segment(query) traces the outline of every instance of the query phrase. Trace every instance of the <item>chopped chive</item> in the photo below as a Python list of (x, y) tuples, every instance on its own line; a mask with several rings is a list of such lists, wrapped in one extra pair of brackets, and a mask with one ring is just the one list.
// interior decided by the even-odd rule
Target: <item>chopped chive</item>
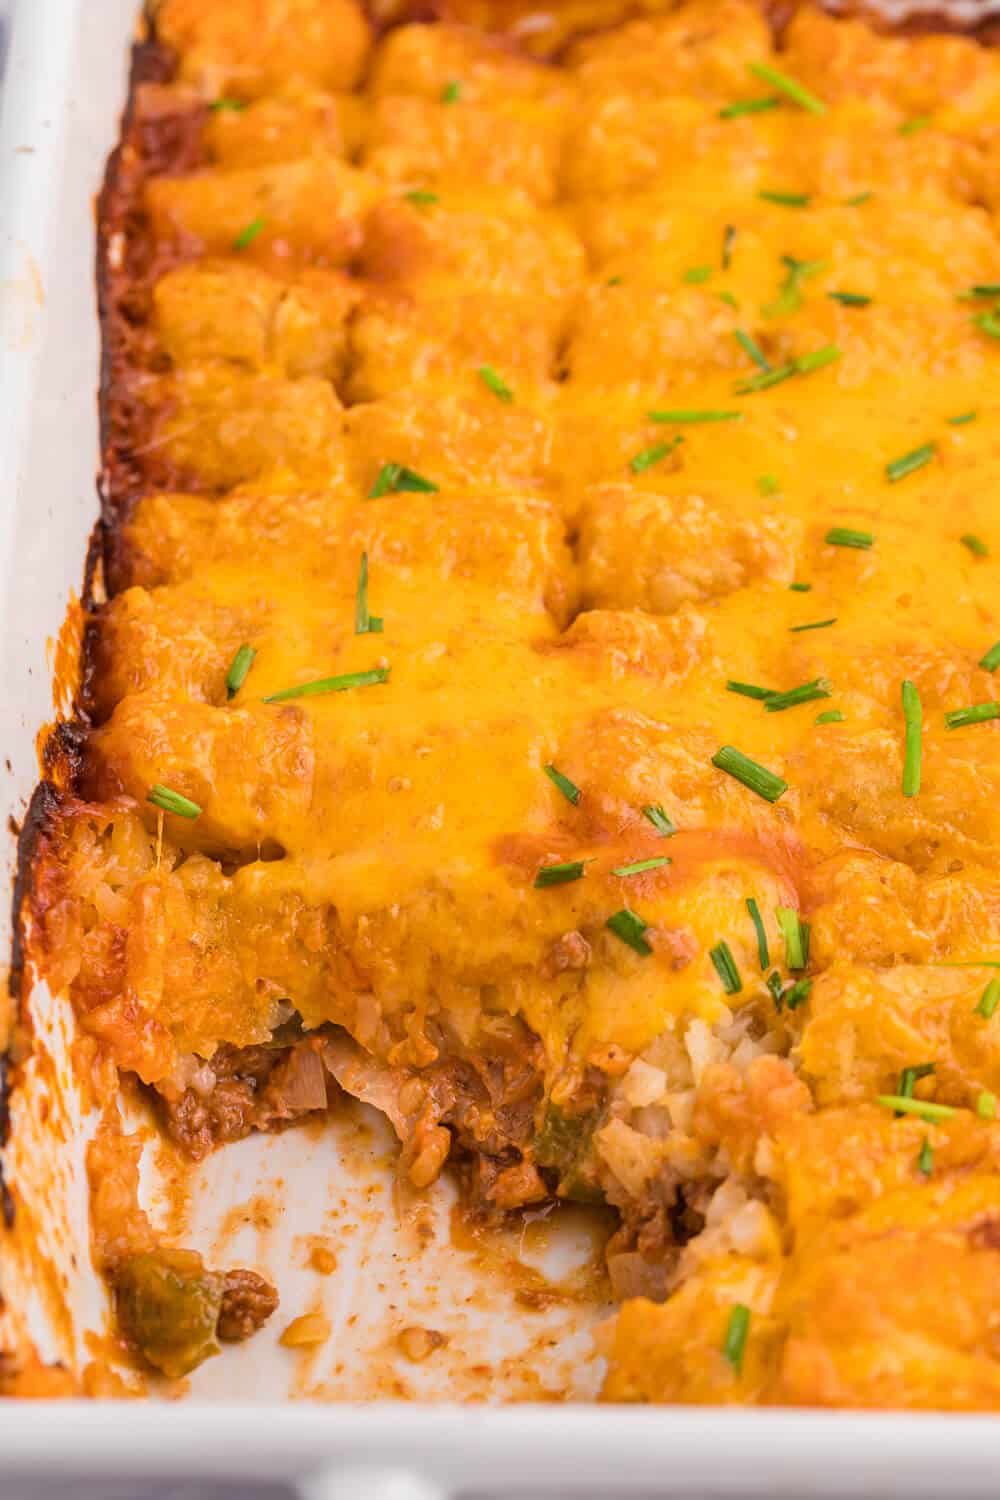
[(236, 694), (245, 681), (257, 653), (256, 649), (245, 643), (238, 648), (227, 672), (225, 683), (228, 699), (232, 699)]
[(707, 282), (713, 273), (714, 268), (710, 265), (701, 265), (690, 268), (683, 273), (682, 281), (687, 284), (697, 285)]
[(513, 401), (513, 391), (504, 381), (500, 375), (490, 366), (485, 365), (478, 368), (477, 373), (486, 386), (500, 399), (508, 403)]
[(995, 672), (1000, 664), (1000, 639), (983, 655), (978, 664), (981, 668), (991, 673)]
[(897, 131), (900, 136), (907, 137), (915, 134), (931, 126), (932, 120), (930, 116), (924, 115), (914, 117), (900, 124)]
[(922, 733), (922, 706), (918, 691), (914, 683), (906, 678), (901, 685), (901, 700), (905, 727), (904, 760), (902, 779), (902, 794), (907, 798), (919, 793), (921, 781)]
[(813, 586), (809, 583), (796, 581), (789, 584), (789, 590), (802, 593), (810, 592)]
[(836, 623), (838, 617), (832, 617), (822, 620), (789, 627), (790, 633), (799, 633), (816, 629), (826, 628)]
[(440, 201), (437, 193), (427, 190), (416, 189), (407, 192), (403, 195), (404, 199), (418, 206), (427, 206), (435, 204)]
[(450, 104), (458, 102), (462, 94), (462, 84), (460, 80), (454, 79), (446, 83), (441, 92), (441, 103)]
[(796, 375), (807, 374), (824, 367), (840, 359), (842, 353), (836, 346), (828, 345), (820, 349), (798, 357), (783, 366), (769, 370), (736, 385), (734, 389), (737, 394), (746, 394), (766, 389)]
[(911, 1114), (932, 1123), (953, 1117), (958, 1111), (953, 1107), (896, 1095), (879, 1095), (876, 1100), (880, 1105), (894, 1110), (899, 1114)]
[(665, 855), (631, 863), (613, 868), (611, 873), (617, 877), (624, 878), (668, 865), (672, 863), (671, 859)]
[(772, 712), (783, 711), (801, 704), (830, 696), (832, 692), (832, 684), (825, 677), (820, 677), (786, 692), (773, 694), (764, 701), (765, 711)]
[(383, 619), (369, 614), (368, 601), (368, 552), (362, 552), (356, 593), (355, 634), (382, 633), (383, 627)]
[(975, 1013), (987, 1019), (992, 1017), (1000, 1000), (1000, 978), (995, 977), (990, 979), (975, 1009)]
[(917, 470), (931, 462), (935, 455), (936, 447), (935, 443), (927, 443), (916, 449), (887, 464), (885, 470), (889, 482), (897, 482)]
[(718, 113), (720, 118), (727, 119), (769, 111), (780, 106), (781, 100), (775, 96), (765, 96), (736, 101), (720, 109)]
[(795, 207), (807, 207), (811, 200), (811, 195), (802, 193), (770, 190), (760, 190), (757, 195), (759, 199), (782, 206)]
[(959, 296), (963, 296), (981, 298), (987, 298), (1000, 297), (1000, 282), (997, 283), (973, 284), (969, 289), (967, 293), (960, 293)]
[(731, 264), (732, 254), (737, 232), (735, 226), (726, 224), (723, 234), (721, 260), (722, 269), (728, 270)]
[(660, 837), (667, 838), (676, 833), (676, 828), (661, 805), (647, 805), (642, 808), (642, 814), (652, 825)]
[(844, 206), (859, 206), (870, 200), (874, 196), (873, 192), (869, 190), (860, 193), (844, 200)]
[(718, 769), (726, 773), (769, 802), (774, 803), (788, 790), (788, 784), (783, 779), (759, 764), (734, 747), (723, 745), (712, 758), (712, 764)]
[(783, 998), (788, 1010), (793, 1011), (808, 1000), (814, 981), (810, 978), (804, 977), (797, 980), (784, 991)]
[(648, 420), (660, 424), (668, 424), (687, 425), (717, 423), (743, 419), (743, 413), (735, 410), (715, 409), (669, 409), (651, 411), (647, 413)]
[(431, 493), (438, 491), (438, 486), (408, 467), (395, 463), (385, 463), (380, 469), (368, 498), (378, 498), (388, 493), (418, 492)]
[(604, 284), (609, 287), (620, 285), (623, 279), (619, 274), (608, 279)]
[(766, 474), (758, 477), (757, 482), (758, 493), (764, 498), (774, 495), (780, 491), (780, 483), (777, 477), (772, 474)]
[(935, 1071), (935, 1063), (930, 1062), (922, 1064), (910, 1066), (903, 1069), (900, 1076), (899, 1095), (904, 1098), (913, 1098), (915, 1083), (925, 1077), (932, 1075)]
[(967, 424), (975, 420), (977, 416), (975, 409), (946, 419), (949, 425), (958, 426)]
[(535, 888), (544, 888), (561, 884), (573, 882), (583, 877), (585, 870), (585, 861), (580, 860), (539, 867), (533, 884)]
[(873, 547), (875, 538), (872, 533), (841, 527), (833, 527), (827, 533), (824, 539), (827, 544), (861, 550), (867, 550)]
[(917, 1168), (924, 1176), (931, 1176), (933, 1169), (933, 1150), (929, 1138), (925, 1137), (917, 1161)]
[(991, 720), (1000, 717), (1000, 701), (988, 701), (945, 713), (945, 724), (947, 728), (953, 729)]
[(767, 977), (766, 985), (772, 996), (777, 1010), (781, 1011), (783, 1003), (783, 993), (784, 987), (782, 977), (776, 969)]
[(1000, 310), (995, 309), (991, 312), (985, 312), (978, 315), (973, 319), (974, 325), (991, 337), (1000, 340)]
[(543, 768), (546, 775), (568, 801), (574, 805), (579, 803), (581, 796), (581, 789), (562, 773), (553, 764), (548, 764)]
[(315, 680), (289, 688), (263, 698), (266, 703), (279, 702), (297, 698), (345, 691), (386, 682), (389, 678), (390, 668), (381, 667)]
[(726, 686), (727, 690), (742, 696), (757, 700), (765, 700), (775, 695), (776, 691), (752, 684), (748, 684), (733, 680), (727, 680)]
[(989, 556), (989, 550), (986, 544), (976, 534), (965, 533), (960, 538), (961, 543), (974, 555), (978, 557), (985, 557)]
[(239, 233), (233, 241), (233, 250), (242, 250), (246, 248), (255, 240), (265, 227), (265, 221), (263, 217), (258, 216), (248, 223)]
[(160, 809), (193, 821), (200, 816), (202, 809), (198, 804), (179, 793), (157, 782), (147, 792), (147, 801)]
[(740, 975), (728, 943), (721, 941), (710, 950), (709, 956), (727, 994), (735, 994), (742, 991), (742, 983)]
[(716, 294), (720, 300), (735, 311), (738, 311), (739, 305), (735, 297), (729, 291), (721, 291)]
[(746, 905), (756, 932), (760, 968), (762, 973), (767, 969), (770, 961), (766, 930), (758, 904), (754, 898), (746, 898)]
[(976, 1112), (979, 1118), (986, 1120), (996, 1119), (997, 1105), (996, 1095), (989, 1091), (983, 1091), (977, 1096), (976, 1107)]
[(781, 286), (776, 301), (762, 308), (763, 316), (772, 317), (784, 316), (798, 311), (802, 304), (801, 283), (806, 279), (821, 272), (825, 267), (825, 261), (801, 261), (789, 255), (783, 255), (782, 260), (787, 269), (787, 274)]
[(649, 956), (654, 950), (644, 935), (648, 925), (635, 913), (626, 907), (607, 919), (605, 925), (621, 940), (642, 956)]
[(830, 291), (826, 293), (828, 298), (848, 307), (860, 307), (869, 305), (872, 300), (871, 296), (843, 291)]
[(244, 101), (231, 97), (221, 97), (211, 103), (209, 107), (212, 112), (240, 112), (246, 109), (247, 105)]
[(789, 99), (811, 114), (818, 116), (826, 115), (827, 105), (797, 80), (768, 64), (757, 62), (748, 62), (747, 67), (749, 72), (762, 81), (777, 89)]
[(759, 367), (763, 372), (769, 372), (772, 368), (767, 358), (753, 339), (743, 330), (738, 328), (733, 330), (734, 337), (748, 355)]
[(789, 970), (800, 970), (805, 967), (808, 959), (809, 925), (801, 921), (798, 911), (792, 908), (778, 907), (774, 913), (782, 934), (785, 948), (786, 964)]
[(637, 453), (629, 462), (629, 468), (635, 474), (641, 473), (663, 460), (677, 445), (677, 440), (671, 442), (655, 444)]
[(728, 1322), (723, 1345), (723, 1353), (724, 1357), (737, 1374), (741, 1373), (751, 1318), (751, 1311), (746, 1305), (737, 1303), (732, 1308)]
[(815, 725), (822, 725), (844, 721), (844, 714), (839, 710), (834, 709), (819, 714), (815, 720)]

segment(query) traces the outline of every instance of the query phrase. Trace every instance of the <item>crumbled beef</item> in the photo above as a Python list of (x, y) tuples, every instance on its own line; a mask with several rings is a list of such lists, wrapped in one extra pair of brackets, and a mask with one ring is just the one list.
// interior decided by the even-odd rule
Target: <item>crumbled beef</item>
[(225, 1342), (239, 1342), (248, 1338), (262, 1326), (278, 1307), (279, 1299), (275, 1288), (258, 1273), (243, 1269), (235, 1269), (226, 1273), (217, 1328), (218, 1338)]

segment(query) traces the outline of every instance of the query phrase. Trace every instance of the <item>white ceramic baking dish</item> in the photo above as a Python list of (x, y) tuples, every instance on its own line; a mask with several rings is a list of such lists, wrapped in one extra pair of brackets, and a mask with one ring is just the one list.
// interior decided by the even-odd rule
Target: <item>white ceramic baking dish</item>
[[(1000, 1424), (992, 1419), (593, 1407), (581, 1404), (454, 1405), (447, 1398), (590, 1397), (601, 1377), (587, 1328), (597, 1313), (572, 1302), (527, 1315), (490, 1259), (449, 1243), (450, 1188), (431, 1195), (434, 1241), (419, 1254), (392, 1186), (391, 1144), (379, 1120), (359, 1108), (322, 1131), (254, 1138), (219, 1154), (199, 1170), (186, 1241), (272, 1273), (283, 1298), (273, 1327), (197, 1371), (183, 1402), (0, 1403), (0, 1495), (19, 1495), (22, 1476), (223, 1478), (246, 1484), (284, 1480), (315, 1496), (421, 1497), (525, 1494), (855, 1496), (993, 1494), (1000, 1460)], [(16, 0), (0, 122), (0, 412), (0, 597), (5, 705), (0, 777), (3, 812), (20, 820), (37, 777), (35, 735), (52, 714), (52, 647), (80, 578), (96, 507), (98, 336), (94, 300), (94, 197), (116, 133), (138, 0)], [(29, 996), (38, 1040), (54, 1061), (17, 1094), (7, 1168), (25, 1215), (33, 1217), (43, 1258), (29, 1263), (8, 1243), (1, 1256), (4, 1347), (30, 1333), (46, 1357), (85, 1363), (88, 1330), (103, 1327), (106, 1299), (89, 1266), (82, 1154), (88, 1123), (65, 1068), (67, 1011), (40, 991)], [(277, 1335), (292, 1316), (319, 1306), (328, 1314), (334, 1333), (323, 1350), (305, 1355), (280, 1348)], [(584, 1255), (586, 1235), (572, 1220), (523, 1258), (560, 1274)], [(444, 1330), (450, 1338), (441, 1356), (414, 1367), (402, 1359), (393, 1334), (409, 1324)], [(319, 1279), (303, 1255), (317, 1235), (336, 1249), (337, 1274)], [(153, 1213), (167, 1211), (152, 1162), (145, 1189)], [(69, 1308), (69, 1320), (52, 1316), (57, 1301)], [(4, 855), (13, 873), (13, 839)]]

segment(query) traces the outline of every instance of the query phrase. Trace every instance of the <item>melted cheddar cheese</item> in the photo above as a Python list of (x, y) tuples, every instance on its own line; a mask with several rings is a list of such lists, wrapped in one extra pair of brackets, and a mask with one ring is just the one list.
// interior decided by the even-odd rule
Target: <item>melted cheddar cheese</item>
[[(954, 728), (949, 713), (995, 700), (1000, 470), (1000, 58), (961, 37), (891, 38), (803, 7), (778, 39), (750, 0), (696, 0), (571, 40), (555, 65), (474, 28), (406, 23), (375, 37), (352, 0), (159, 0), (155, 24), (173, 79), (136, 90), (139, 121), (184, 117), (199, 141), (193, 165), (148, 170), (133, 212), (145, 253), (141, 337), (127, 370), (137, 487), (117, 500), (115, 593), (93, 618), (83, 764), (46, 831), (29, 905), (47, 969), (107, 1056), (173, 1106), (224, 1052), (269, 1044), (290, 1025), (321, 1042), (340, 1083), (388, 1110), (414, 1183), (431, 1181), (453, 1145), (475, 1166), (480, 1201), (502, 1210), (558, 1192), (605, 1197), (623, 1216), (613, 1248), (624, 1305), (611, 1340), (610, 1399), (980, 1407), (1000, 1405), (1000, 1347), (992, 1286), (1000, 1237), (999, 1135), (989, 1113), (1000, 1086), (1000, 1019), (982, 999), (1000, 955), (1000, 730), (989, 708)], [(194, 805), (188, 817), (149, 803), (156, 785)], [(253, 661), (234, 691), (226, 675), (245, 646)], [(907, 743), (903, 688), (923, 712)], [(722, 746), (755, 763), (733, 776)], [(876, 1101), (904, 1093), (904, 1118)]]

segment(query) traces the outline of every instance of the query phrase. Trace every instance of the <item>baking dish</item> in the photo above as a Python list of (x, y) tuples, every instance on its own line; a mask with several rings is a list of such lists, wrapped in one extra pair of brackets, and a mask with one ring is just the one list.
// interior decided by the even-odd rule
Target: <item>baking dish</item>
[[(338, 1464), (398, 1468), (416, 1494), (425, 1482), (463, 1490), (566, 1488), (738, 1493), (764, 1487), (788, 1493), (805, 1485), (827, 1493), (892, 1491), (903, 1471), (909, 1489), (936, 1488), (964, 1460), (969, 1494), (991, 1482), (992, 1425), (975, 1419), (828, 1418), (793, 1414), (516, 1410), (477, 1413), (394, 1409), (380, 1403), (365, 1411), (269, 1409), (266, 1423), (229, 1406), (184, 1412), (185, 1452), (178, 1454), (176, 1407), (131, 1408), (125, 1424), (120, 1407), (58, 1408), (60, 1464), (73, 1468), (299, 1477)], [(46, 645), (58, 636), (92, 521), (97, 349), (91, 285), (91, 194), (114, 135), (135, 8), (118, 0), (86, 13), (49, 0), (27, 7), (21, 0), (5, 102), (3, 154), (9, 212), (4, 245), (3, 421), (7, 471), (16, 475), (13, 500), (4, 517), (5, 578), (8, 589), (7, 681), (10, 697), (8, 807), (19, 818), (36, 775), (31, 750), (35, 731), (52, 713)], [(79, 1152), (83, 1123), (69, 1117), (58, 1157), (45, 1146), (60, 1139), (51, 1113), (31, 1112), (17, 1098), (9, 1167), (36, 1218), (53, 1276), (70, 1282), (76, 1339), (99, 1314), (102, 1294), (72, 1252), (85, 1238)], [(212, 1203), (216, 1223), (197, 1226), (210, 1243), (227, 1215), (253, 1258), (292, 1266), (297, 1254), (291, 1237), (319, 1233), (324, 1226), (290, 1221), (263, 1185), (283, 1175), (284, 1152), (294, 1151), (297, 1175), (314, 1170), (318, 1187), (338, 1176), (329, 1143), (290, 1137), (253, 1141), (208, 1163), (198, 1200)], [(371, 1228), (371, 1242), (353, 1264), (345, 1254), (337, 1287), (344, 1317), (373, 1306), (371, 1282), (399, 1278), (392, 1225), (371, 1212), (373, 1172), (388, 1146), (369, 1119), (349, 1129), (342, 1150), (361, 1162), (341, 1216)], [(194, 1398), (272, 1399), (292, 1386), (304, 1394), (335, 1395), (330, 1376), (298, 1370), (273, 1344), (247, 1361), (218, 1360), (191, 1387)], [(28, 1423), (10, 1406), (1, 1412), (3, 1451), (11, 1472), (55, 1465), (45, 1406), (34, 1406)], [(64, 1331), (49, 1326), (45, 1283), (12, 1254), (3, 1279), (11, 1321), (27, 1315), (43, 1349), (56, 1354)], [(491, 1378), (492, 1395), (523, 1395), (532, 1349), (510, 1342), (509, 1324), (496, 1304), (488, 1321), (469, 1332), (470, 1346), (485, 1340), (493, 1362), (507, 1361), (508, 1380)], [(566, 1365), (581, 1366), (575, 1394), (589, 1395), (595, 1379), (585, 1330), (568, 1314), (556, 1329), (561, 1347), (549, 1373), (554, 1390), (563, 1385)], [(65, 1043), (56, 1011), (37, 996), (36, 1021), (58, 1058)], [(449, 1257), (448, 1281), (435, 1306), (470, 1295)], [(415, 1311), (427, 1312), (427, 1263), (406, 1290)], [(296, 1312), (311, 1292), (282, 1271), (286, 1305)], [(446, 1372), (438, 1372), (411, 1393), (439, 1399), (450, 1389)], [(354, 1346), (355, 1373), (378, 1329), (367, 1327)], [(842, 1451), (848, 1422), (856, 1470), (844, 1473)], [(729, 1443), (718, 1444), (720, 1421), (728, 1426)], [(338, 1327), (339, 1358), (350, 1335)], [(436, 1212), (448, 1214), (443, 1190)]]

